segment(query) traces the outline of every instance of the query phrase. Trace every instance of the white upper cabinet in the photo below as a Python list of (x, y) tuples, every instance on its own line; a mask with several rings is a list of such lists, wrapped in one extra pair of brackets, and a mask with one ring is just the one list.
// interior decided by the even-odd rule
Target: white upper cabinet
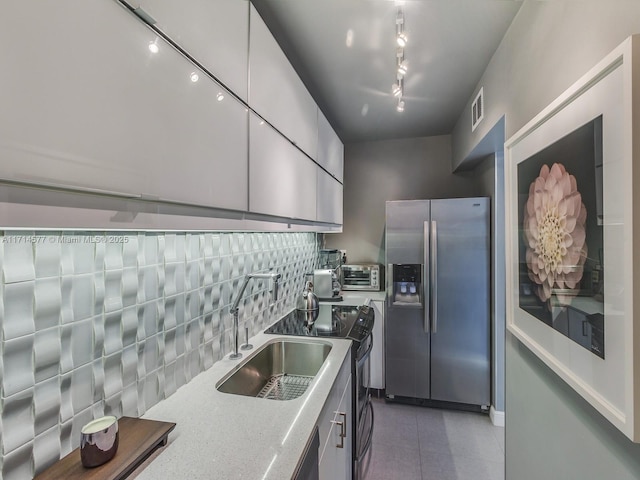
[(317, 213), (316, 220), (322, 222), (333, 223), (343, 225), (343, 185), (318, 167), (317, 200)]
[(249, 104), (253, 109), (310, 156), (315, 159), (317, 155), (317, 145), (318, 129), (316, 104), (264, 22), (253, 6), (251, 5), (249, 59)]
[(344, 156), (344, 150), (342, 142), (322, 112), (318, 108), (318, 147), (317, 162), (323, 167), (332, 175), (341, 182), (343, 182)]
[[(0, 89), (0, 178), (14, 181), (110, 191), (184, 203), (240, 210), (248, 208), (247, 175), (247, 110), (155, 34), (123, 7), (112, 1), (88, 2), (84, 0), (66, 0), (64, 9), (54, 2), (41, 2), (35, 10), (31, 2), (10, 2), (5, 6), (0, 23)], [(192, 73), (200, 73), (198, 82), (192, 81)], [(219, 93), (225, 94), (222, 102), (217, 99)]]
[(256, 213), (310, 220), (316, 220), (316, 201), (317, 173), (319, 169), (315, 163), (274, 129), (255, 115), (251, 113), (249, 124), (250, 153), (249, 182), (250, 198), (249, 211)]
[(153, 25), (163, 32), (241, 98), (246, 102), (248, 97), (248, 40), (249, 0), (189, 0), (185, 2), (173, 0), (125, 0), (132, 8), (141, 8), (157, 22)]

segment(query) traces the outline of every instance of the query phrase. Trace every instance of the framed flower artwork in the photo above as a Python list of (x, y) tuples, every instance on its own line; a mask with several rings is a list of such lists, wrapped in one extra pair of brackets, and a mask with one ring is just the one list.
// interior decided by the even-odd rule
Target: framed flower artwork
[(505, 143), (507, 294), (507, 329), (631, 440), (640, 443), (640, 36), (632, 36), (520, 130)]

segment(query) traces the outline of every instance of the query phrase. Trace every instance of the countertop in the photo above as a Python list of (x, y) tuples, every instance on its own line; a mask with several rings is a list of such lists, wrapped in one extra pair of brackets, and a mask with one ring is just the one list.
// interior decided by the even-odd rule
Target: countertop
[(367, 303), (367, 300), (372, 301), (385, 301), (386, 295), (386, 291), (341, 291), (340, 294), (343, 298), (343, 300), (338, 302), (326, 301), (321, 301), (322, 304), (326, 304), (345, 305), (350, 306), (355, 305), (355, 306)]
[[(231, 360), (226, 356), (169, 397), (147, 411), (143, 418), (174, 422), (178, 425), (170, 435), (168, 445), (135, 476), (136, 480), (156, 480), (164, 478), (219, 479), (279, 480), (291, 478), (300, 459), (339, 371), (349, 352), (351, 341), (337, 338), (307, 339), (260, 333), (249, 340), (255, 347), (238, 360)], [(216, 384), (232, 370), (251, 356), (264, 344), (271, 340), (294, 338), (304, 341), (327, 342), (332, 344), (331, 352), (306, 393), (297, 399), (282, 401), (262, 399), (223, 393), (216, 390)]]

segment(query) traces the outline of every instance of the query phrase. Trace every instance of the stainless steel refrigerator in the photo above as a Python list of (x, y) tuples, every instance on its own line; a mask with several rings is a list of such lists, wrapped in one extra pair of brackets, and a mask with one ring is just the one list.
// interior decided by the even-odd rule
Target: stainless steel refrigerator
[(385, 334), (386, 395), (388, 399), (408, 399), (426, 404), (444, 402), (455, 406), (485, 409), (490, 405), (490, 208), (489, 198), (459, 198), (434, 200), (392, 201), (386, 202), (386, 253), (387, 275)]

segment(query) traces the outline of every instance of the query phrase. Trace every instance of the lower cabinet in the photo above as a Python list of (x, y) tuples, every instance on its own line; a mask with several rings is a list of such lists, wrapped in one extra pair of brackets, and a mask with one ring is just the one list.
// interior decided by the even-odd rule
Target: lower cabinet
[(372, 303), (374, 308), (375, 320), (373, 332), (373, 337), (374, 341), (370, 359), (370, 368), (369, 387), (377, 389), (385, 389), (385, 369), (384, 360), (385, 356), (384, 351), (385, 343), (384, 339), (385, 305), (385, 301), (373, 301)]
[(352, 401), (352, 393), (351, 360), (350, 353), (345, 361), (330, 393), (318, 421), (318, 426), (320, 435), (319, 476), (320, 480), (347, 480), (352, 478), (352, 457), (353, 441), (352, 424), (353, 420)]

